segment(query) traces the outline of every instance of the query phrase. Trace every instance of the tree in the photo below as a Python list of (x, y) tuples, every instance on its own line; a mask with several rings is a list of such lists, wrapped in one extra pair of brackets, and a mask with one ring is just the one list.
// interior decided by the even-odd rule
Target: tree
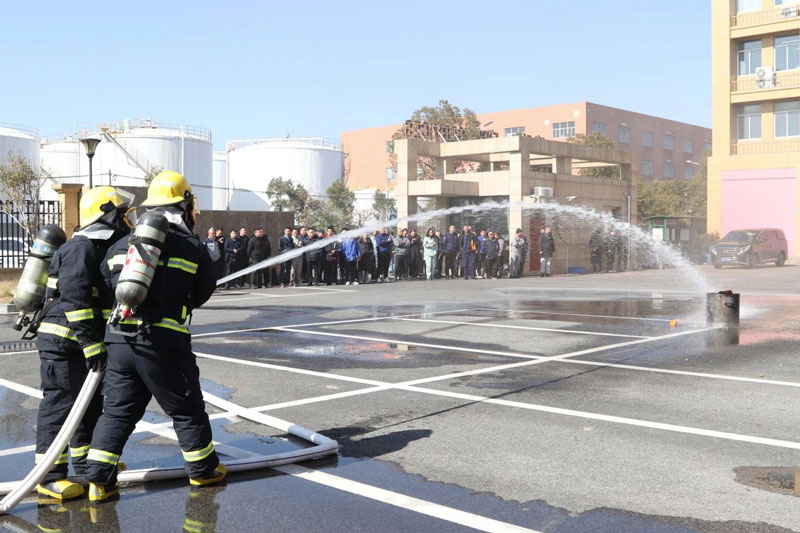
[[(594, 131), (588, 134), (579, 133), (569, 139), (568, 142), (591, 147), (614, 148), (614, 142), (608, 137), (598, 131)], [(582, 168), (579, 172), (581, 176), (591, 177), (612, 178), (620, 178), (620, 172), (619, 167), (615, 166), (606, 167)]]
[(325, 229), (330, 226), (339, 229), (353, 226), (353, 219), (355, 200), (355, 194), (345, 185), (344, 180), (340, 179), (332, 183), (326, 191), (327, 201), (323, 202), (315, 199), (309, 202), (308, 208), (304, 211), (303, 218), (305, 224), (320, 229)]
[(162, 167), (154, 166), (145, 174), (144, 179), (147, 187), (152, 181), (162, 170)]
[[(474, 111), (468, 108), (461, 109), (442, 98), (435, 107), (423, 106), (412, 113), (410, 120), (414, 122), (422, 122), (436, 126), (446, 126), (457, 127), (465, 129), (464, 139), (475, 139), (479, 137), (480, 123)], [(433, 179), (435, 175), (435, 161), (429, 157), (421, 157), (419, 161), (419, 168), (422, 179)], [(457, 172), (466, 172), (468, 167), (475, 166), (470, 171), (477, 171), (477, 163), (460, 161), (456, 163)], [(390, 154), (390, 163), (396, 172), (397, 166), (396, 154)], [(406, 137), (402, 129), (393, 135), (392, 140), (402, 139)]]
[(660, 215), (667, 216), (705, 216), (707, 203), (707, 160), (708, 154), (703, 154), (698, 167), (692, 178), (688, 180), (675, 179), (669, 180), (656, 180), (648, 182), (640, 182), (638, 192), (638, 211), (641, 218)]
[(270, 180), (266, 189), (266, 195), (270, 202), (272, 209), (279, 211), (290, 210), (294, 211), (296, 223), (300, 218), (302, 213), (306, 212), (306, 205), (309, 200), (309, 196), (308, 192), (302, 184), (294, 185), (291, 179), (283, 179), (281, 176)]
[(29, 160), (20, 154), (9, 152), (5, 164), (0, 165), (0, 211), (21, 226), (31, 240), (38, 232), (41, 220), (40, 215), (40, 191), (45, 178), (38, 168), (35, 168)]
[(392, 198), (388, 198), (386, 194), (378, 188), (374, 195), (374, 201), (371, 210), (373, 217), (380, 221), (387, 221), (396, 216), (396, 200)]

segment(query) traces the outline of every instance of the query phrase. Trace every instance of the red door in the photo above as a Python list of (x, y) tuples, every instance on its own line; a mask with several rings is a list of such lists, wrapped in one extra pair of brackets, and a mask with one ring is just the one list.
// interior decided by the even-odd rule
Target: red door
[(532, 215), (530, 218), (530, 224), (528, 238), (529, 245), (530, 271), (537, 271), (540, 269), (541, 261), (539, 251), (539, 240), (540, 230), (544, 229), (545, 225), (544, 221), (540, 215)]

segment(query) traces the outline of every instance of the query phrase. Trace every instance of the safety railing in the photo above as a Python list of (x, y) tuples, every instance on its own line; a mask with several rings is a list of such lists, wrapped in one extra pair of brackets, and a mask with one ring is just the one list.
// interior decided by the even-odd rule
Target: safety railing
[(171, 133), (185, 136), (189, 136), (210, 142), (212, 142), (212, 134), (210, 130), (206, 128), (191, 125), (159, 122), (149, 118), (136, 118), (132, 119), (126, 119), (110, 123), (77, 123), (77, 132), (79, 137), (94, 136), (106, 131), (114, 134), (121, 133), (126, 133), (135, 129), (154, 129), (163, 130)]
[(39, 134), (37, 129), (28, 126), (17, 124), (10, 123), (0, 122), (0, 128), (6, 128), (11, 129), (24, 134), (29, 135), (35, 138), (39, 138)]
[(731, 146), (731, 155), (750, 155), (769, 154), (795, 152), (800, 151), (800, 140), (794, 140), (792, 141), (774, 141), (758, 142), (760, 141), (733, 143)]
[(262, 138), (235, 140), (227, 142), (227, 152), (235, 149), (258, 144), (268, 144), (291, 143), (303, 144), (323, 148), (340, 151), (342, 150), (342, 146), (339, 140), (318, 137), (292, 137), (291, 136), (276, 138)]
[(731, 79), (731, 89), (733, 93), (742, 92), (761, 91), (761, 90), (793, 88), (800, 87), (800, 73), (796, 73), (786, 74), (779, 72), (773, 78), (767, 79), (758, 79), (754, 76), (740, 77), (735, 77)]
[(789, 5), (767, 10), (759, 10), (748, 12), (738, 13), (731, 16), (731, 28), (741, 28), (789, 20), (796, 19), (800, 16), (800, 7), (796, 4)]

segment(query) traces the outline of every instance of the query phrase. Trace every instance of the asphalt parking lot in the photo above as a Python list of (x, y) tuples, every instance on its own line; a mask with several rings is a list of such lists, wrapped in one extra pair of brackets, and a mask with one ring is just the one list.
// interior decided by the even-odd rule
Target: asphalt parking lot
[[(231, 402), (304, 426), (339, 441), (339, 455), (293, 465), (232, 475), (225, 486), (192, 492), (185, 482), (166, 482), (124, 487), (120, 501), (91, 508), (86, 500), (39, 507), (29, 498), (0, 523), (10, 530), (178, 531), (188, 524), (216, 531), (800, 531), (800, 356), (800, 268), (789, 265), (783, 268), (700, 270), (712, 287), (742, 292), (742, 324), (738, 344), (729, 344), (705, 324), (705, 298), (676, 270), (513, 280), (406, 282), (378, 285), (221, 291), (193, 316), (192, 329), (204, 389)], [(39, 363), (29, 346), (13, 343), (12, 316), (0, 318), (0, 482), (21, 479), (32, 465)], [(216, 440), (238, 450), (264, 455), (308, 445), (304, 441), (210, 406)], [(136, 433), (122, 456), (129, 468), (180, 464), (180, 452), (168, 430)], [(163, 426), (167, 419), (153, 402), (145, 421)]]

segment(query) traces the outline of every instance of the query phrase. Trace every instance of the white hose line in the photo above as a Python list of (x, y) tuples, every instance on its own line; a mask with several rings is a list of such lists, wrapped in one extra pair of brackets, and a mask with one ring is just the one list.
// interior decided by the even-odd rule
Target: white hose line
[[(238, 405), (203, 391), (204, 400), (210, 404), (222, 408), (235, 415), (285, 432), (314, 444), (312, 447), (267, 455), (254, 455), (224, 463), (230, 473), (234, 473), (290, 464), (336, 454), (339, 448), (337, 441), (298, 425)], [(160, 467), (123, 471), (118, 473), (118, 479), (121, 484), (127, 484), (176, 479), (185, 479), (187, 475), (183, 465), (173, 467)], [(21, 490), (23, 482), (7, 482), (0, 485), (0, 492), (7, 487), (14, 487), (11, 491), (15, 494)], [(9, 510), (33, 489), (38, 480), (34, 484), (21, 493), (21, 497), (7, 509)]]
[(103, 376), (103, 372), (90, 371), (66, 420), (50, 447), (42, 459), (31, 471), (0, 503), (0, 514), (8, 513), (12, 509), (35, 488), (51, 469), (68, 444), (84, 415)]

